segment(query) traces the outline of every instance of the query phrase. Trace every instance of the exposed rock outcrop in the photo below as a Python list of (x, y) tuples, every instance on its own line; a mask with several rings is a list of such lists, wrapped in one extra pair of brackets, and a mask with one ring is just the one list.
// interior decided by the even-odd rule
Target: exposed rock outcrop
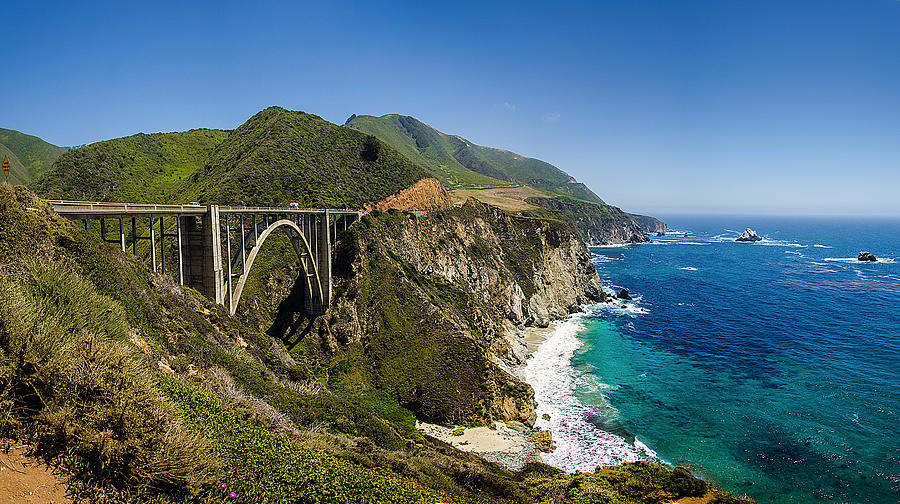
[(629, 214), (632, 219), (644, 233), (651, 234), (655, 234), (658, 236), (662, 236), (669, 231), (667, 224), (653, 217), (635, 214)]
[(539, 431), (533, 434), (531, 438), (538, 450), (542, 452), (552, 452), (555, 448), (555, 444), (552, 439), (551, 431)]
[(630, 295), (628, 290), (623, 288), (618, 291), (616, 295), (616, 298), (622, 300), (633, 300), (633, 299)]
[(500, 210), (471, 199), (462, 207), (419, 216), (398, 212), (367, 216), (342, 237), (336, 253), (334, 299), (328, 315), (319, 319), (322, 342), (333, 353), (352, 352), (355, 365), (369, 370), (377, 388), (389, 391), (422, 420), (436, 423), (485, 424), (493, 420), (533, 422), (535, 418), (532, 388), (506, 372), (498, 361), (517, 359), (506, 336), (522, 325), (546, 326), (550, 320), (563, 317), (585, 303), (603, 299), (600, 281), (586, 248), (570, 226), (556, 222), (512, 216)]
[(528, 202), (542, 208), (538, 215), (545, 215), (549, 213), (553, 218), (558, 218), (569, 221), (576, 228), (581, 239), (588, 245), (602, 245), (616, 243), (641, 243), (650, 242), (649, 238), (630, 215), (611, 205), (593, 203), (564, 197), (548, 198), (539, 198), (533, 197), (527, 199)]
[(865, 251), (861, 251), (858, 256), (858, 260), (860, 261), (869, 262), (877, 262), (877, 259), (875, 255), (869, 252)]
[(757, 233), (757, 232), (749, 228), (745, 228), (747, 229), (734, 241), (739, 242), (755, 242), (763, 240)]
[(374, 206), (368, 205), (368, 209), (376, 208), (383, 211), (390, 209), (413, 211), (420, 211), (450, 208), (452, 204), (452, 200), (449, 194), (441, 182), (435, 178), (428, 177), (418, 181), (411, 186), (377, 202)]

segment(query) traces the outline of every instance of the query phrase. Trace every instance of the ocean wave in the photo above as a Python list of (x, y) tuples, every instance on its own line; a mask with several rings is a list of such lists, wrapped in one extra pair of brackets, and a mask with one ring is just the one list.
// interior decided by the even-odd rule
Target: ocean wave
[(694, 267), (682, 267), (678, 269), (680, 270), (687, 271), (698, 271), (698, 269)]
[(813, 247), (818, 248), (823, 248), (828, 249), (832, 248), (831, 246), (819, 244), (814, 244)]
[(765, 238), (764, 239), (755, 243), (755, 244), (767, 246), (776, 246), (798, 248), (807, 248), (809, 246), (798, 243), (781, 240), (772, 240)]
[(610, 257), (602, 254), (592, 254), (592, 262), (596, 264), (609, 262), (614, 261), (621, 261), (625, 258), (617, 257), (619, 258), (614, 257)]
[(708, 242), (701, 242), (685, 241), (681, 241), (679, 242), (675, 242), (676, 244), (683, 245), (693, 245), (706, 246), (711, 244)]
[[(557, 326), (553, 333), (530, 357), (520, 372), (522, 378), (532, 386), (535, 392), (537, 421), (534, 426), (551, 432), (557, 447), (553, 452), (542, 455), (543, 462), (569, 473), (593, 471), (599, 466), (607, 466), (642, 460), (655, 460), (655, 454), (639, 441), (631, 444), (625, 438), (602, 429), (596, 425), (606, 419), (603, 413), (579, 400), (575, 393), (579, 389), (591, 385), (586, 377), (574, 369), (571, 362), (575, 353), (582, 345), (577, 335), (585, 329), (580, 315), (575, 315)], [(609, 414), (616, 412), (611, 406), (605, 405)]]
[(895, 258), (883, 257), (879, 257), (877, 261), (875, 262), (859, 261), (857, 257), (845, 258), (832, 258), (828, 257), (823, 259), (824, 261), (833, 262), (841, 262), (857, 264), (876, 264), (880, 263), (885, 264), (895, 264)]
[(614, 244), (596, 245), (591, 245), (590, 248), (617, 248), (628, 247), (633, 245), (635, 244), (629, 243), (612, 243)]

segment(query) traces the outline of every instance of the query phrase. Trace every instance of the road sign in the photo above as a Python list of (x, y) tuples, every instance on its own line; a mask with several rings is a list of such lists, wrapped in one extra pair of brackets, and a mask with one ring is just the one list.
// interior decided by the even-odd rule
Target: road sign
[(2, 169), (6, 178), (8, 184), (8, 179), (10, 168), (10, 164), (6, 155), (4, 157), (2, 165)]

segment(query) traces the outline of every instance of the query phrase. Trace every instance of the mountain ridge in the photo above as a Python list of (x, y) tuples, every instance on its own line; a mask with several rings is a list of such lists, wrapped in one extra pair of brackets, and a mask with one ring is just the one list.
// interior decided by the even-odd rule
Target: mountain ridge
[[(492, 204), (498, 204), (504, 209), (537, 217), (566, 221), (575, 226), (584, 241), (590, 245), (597, 245), (622, 242), (637, 243), (650, 241), (646, 235), (667, 230), (665, 224), (655, 218), (626, 213), (617, 207), (607, 204), (589, 188), (569, 174), (552, 164), (505, 149), (475, 144), (461, 135), (445, 133), (414, 117), (397, 114), (374, 116), (353, 114), (345, 123), (345, 127), (372, 134), (417, 162), (447, 186), (458, 202), (471, 196)], [(513, 187), (529, 188), (519, 191)], [(497, 191), (505, 193), (498, 198)]]
[(7, 156), (11, 165), (9, 177), (9, 183), (27, 185), (50, 168), (53, 162), (62, 154), (66, 152), (66, 148), (54, 145), (36, 136), (23, 133), (16, 130), (0, 128), (0, 156)]

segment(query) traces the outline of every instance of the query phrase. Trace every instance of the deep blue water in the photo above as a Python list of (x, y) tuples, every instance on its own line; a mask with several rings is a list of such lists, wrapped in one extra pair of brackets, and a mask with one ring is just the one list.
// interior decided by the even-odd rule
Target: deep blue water
[[(900, 503), (900, 220), (693, 217), (668, 220), (670, 227), (690, 233), (654, 238), (656, 244), (591, 249), (606, 288), (627, 287), (636, 301), (592, 308), (594, 314), (577, 319), (577, 345), (569, 352), (574, 395), (598, 415), (591, 422), (603, 429), (630, 433), (666, 462), (685, 465), (727, 489), (752, 496), (762, 503)], [(748, 225), (767, 239), (757, 244), (734, 243), (733, 239)], [(855, 261), (860, 250), (871, 251), (883, 261), (872, 264)], [(555, 425), (565, 438), (565, 426)]]

